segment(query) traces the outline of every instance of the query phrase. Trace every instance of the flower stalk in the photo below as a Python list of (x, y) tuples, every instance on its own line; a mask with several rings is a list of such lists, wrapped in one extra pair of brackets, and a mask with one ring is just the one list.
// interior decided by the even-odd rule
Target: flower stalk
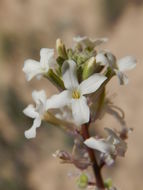
[[(96, 158), (95, 152), (91, 148), (87, 147), (87, 149), (90, 159), (92, 163), (92, 167), (95, 177), (96, 184), (99, 189), (103, 190), (105, 189), (104, 184), (104, 183), (101, 172), (101, 168), (98, 164)], [(81, 130), (81, 135), (83, 136), (84, 140), (87, 140), (89, 137), (90, 139), (89, 128), (90, 123), (86, 124), (83, 124)]]

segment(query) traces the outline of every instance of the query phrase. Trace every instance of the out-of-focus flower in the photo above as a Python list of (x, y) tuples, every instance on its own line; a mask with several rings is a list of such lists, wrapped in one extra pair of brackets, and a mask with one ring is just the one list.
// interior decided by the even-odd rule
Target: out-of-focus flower
[(119, 137), (116, 133), (116, 132), (111, 129), (107, 128), (104, 129), (108, 132), (109, 136), (107, 139), (108, 141), (112, 143), (115, 147), (116, 151), (115, 154), (117, 154), (119, 156), (124, 156), (127, 150), (127, 143)]
[(48, 106), (54, 108), (59, 108), (63, 107), (67, 105), (67, 106), (71, 107), (74, 120), (77, 125), (80, 125), (89, 121), (90, 113), (89, 107), (88, 106), (86, 97), (84, 95), (92, 93), (96, 91), (106, 79), (106, 77), (100, 74), (94, 74), (87, 79), (83, 81), (79, 84), (76, 73), (76, 64), (74, 61), (70, 60), (68, 60), (68, 61), (64, 63), (63, 68), (63, 76), (62, 76), (66, 90), (57, 95), (52, 96), (47, 102)]
[(33, 138), (36, 137), (36, 128), (40, 127), (43, 116), (46, 110), (46, 95), (44, 91), (45, 90), (40, 90), (42, 91), (33, 91), (32, 96), (32, 97), (36, 104), (36, 107), (35, 107), (31, 104), (26, 107), (23, 112), (24, 112), (25, 115), (29, 117), (34, 119), (34, 121), (32, 127), (28, 130), (25, 131), (25, 137), (29, 139), (29, 138)]
[(90, 137), (90, 138), (84, 141), (84, 144), (93, 149), (95, 149), (103, 153), (113, 154), (115, 151), (115, 147), (111, 142), (106, 139), (95, 139), (94, 137)]
[(112, 130), (108, 128), (104, 129), (108, 132), (109, 136), (105, 139), (98, 139), (91, 137), (88, 139), (84, 141), (84, 144), (90, 148), (97, 150), (102, 153), (103, 153), (101, 157), (104, 158), (104, 159), (108, 165), (111, 165), (113, 162), (113, 158), (117, 156), (124, 156), (125, 153), (127, 149), (127, 145), (125, 141), (124, 141)]
[(23, 70), (26, 75), (26, 76), (27, 81), (30, 81), (33, 77), (37, 76), (40, 77), (42, 75), (47, 73), (51, 65), (54, 63), (53, 58), (54, 54), (54, 50), (53, 49), (43, 48), (40, 51), (40, 62), (39, 62), (35, 60), (29, 59), (25, 61), (24, 65)]
[(59, 150), (57, 150), (53, 155), (53, 157), (58, 158), (63, 162), (61, 163), (65, 163), (74, 164), (78, 169), (83, 170), (87, 169), (90, 165), (91, 167), (91, 163), (88, 159), (82, 158), (84, 159), (77, 158), (74, 156), (65, 151)]
[(127, 56), (118, 60), (116, 60), (116, 58), (112, 53), (108, 52), (101, 52), (96, 55), (96, 60), (97, 64), (98, 62), (102, 65), (108, 66), (109, 67), (115, 72), (118, 77), (119, 81), (121, 85), (126, 84), (128, 84), (128, 78), (124, 73), (125, 71), (130, 70), (136, 67), (136, 60), (135, 58), (131, 56)]
[(103, 43), (108, 41), (108, 38), (103, 38), (91, 39), (86, 36), (82, 37), (78, 36), (76, 37), (74, 37), (73, 40), (74, 41), (78, 43), (79, 44), (83, 45), (84, 47), (88, 47), (93, 48)]

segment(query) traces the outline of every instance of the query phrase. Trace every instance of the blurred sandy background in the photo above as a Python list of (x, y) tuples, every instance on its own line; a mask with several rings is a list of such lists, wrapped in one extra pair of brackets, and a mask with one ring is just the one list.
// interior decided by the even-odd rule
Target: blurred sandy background
[[(108, 91), (110, 95), (117, 94), (113, 101), (124, 110), (126, 114), (126, 120), (129, 126), (134, 128), (134, 132), (130, 135), (128, 149), (125, 159), (119, 159), (116, 165), (110, 171), (109, 176), (113, 177), (114, 184), (122, 190), (142, 190), (143, 170), (143, 131), (142, 127), (143, 119), (143, 67), (142, 63), (143, 59), (143, 9), (142, 0), (51, 0), (0, 0), (0, 98), (0, 179), (0, 190), (55, 190), (59, 189), (66, 190), (70, 190), (77, 189), (74, 184), (74, 179), (68, 178), (66, 174), (72, 170), (69, 165), (61, 165), (58, 161), (53, 159), (52, 153), (59, 149), (71, 149), (72, 139), (64, 134), (64, 132), (46, 125), (39, 128), (37, 138), (33, 140), (26, 140), (23, 135), (24, 130), (28, 129), (32, 121), (25, 117), (22, 113), (23, 108), (28, 104), (32, 102), (31, 93), (33, 89), (39, 90), (43, 88), (46, 90), (48, 95), (57, 90), (53, 87), (43, 78), (41, 81), (33, 80), (27, 84), (24, 74), (22, 70), (24, 60), (28, 58), (39, 59), (39, 51), (41, 47), (54, 47), (56, 38), (61, 37), (69, 46), (72, 41), (72, 37), (77, 35), (95, 37), (100, 37), (104, 36), (109, 37), (110, 41), (104, 46), (114, 52), (118, 57), (122, 57), (126, 55), (133, 55), (137, 57), (139, 63), (136, 69), (127, 74), (130, 78), (130, 82), (128, 86), (120, 87), (117, 82), (117, 78), (113, 80), (109, 87), (112, 91)], [(103, 121), (105, 127), (114, 127), (117, 123), (108, 114)], [(108, 171), (108, 169), (104, 173), (105, 177)]]

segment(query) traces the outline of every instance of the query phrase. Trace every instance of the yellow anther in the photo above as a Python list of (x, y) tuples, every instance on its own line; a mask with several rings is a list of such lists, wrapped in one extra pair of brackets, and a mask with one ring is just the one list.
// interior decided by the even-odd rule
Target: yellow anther
[(81, 98), (80, 97), (80, 93), (76, 90), (75, 89), (72, 93), (72, 98), (77, 99)]

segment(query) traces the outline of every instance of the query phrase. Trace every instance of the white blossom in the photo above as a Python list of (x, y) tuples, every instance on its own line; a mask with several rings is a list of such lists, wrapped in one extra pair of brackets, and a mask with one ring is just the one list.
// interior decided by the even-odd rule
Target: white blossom
[(97, 150), (103, 153), (107, 153), (110, 154), (114, 153), (115, 149), (115, 147), (111, 142), (106, 139), (97, 139), (93, 137), (90, 137), (90, 138), (84, 141), (84, 144), (90, 148)]
[(74, 41), (86, 47), (89, 47), (93, 48), (103, 43), (108, 41), (108, 38), (103, 38), (91, 39), (86, 36), (82, 37), (79, 36), (75, 37), (74, 36), (73, 41)]
[(36, 137), (36, 128), (40, 127), (43, 116), (46, 110), (46, 95), (44, 90), (40, 90), (42, 91), (33, 91), (32, 93), (32, 97), (36, 104), (35, 108), (32, 104), (31, 104), (26, 107), (23, 112), (24, 112), (25, 115), (29, 117), (34, 119), (33, 124), (31, 128), (25, 131), (25, 137), (29, 139), (29, 138), (33, 138)]
[(102, 153), (103, 153), (102, 157), (104, 157), (108, 163), (112, 163), (112, 156), (124, 156), (125, 153), (127, 149), (127, 145), (126, 142), (125, 142), (112, 130), (108, 128), (105, 128), (105, 129), (109, 135), (106, 139), (97, 139), (93, 137), (91, 137), (88, 139), (84, 141), (84, 144), (90, 148), (97, 150)]
[(120, 156), (124, 156), (126, 151), (127, 151), (127, 143), (120, 138), (115, 132), (115, 131), (112, 130), (108, 128), (105, 128), (105, 129), (109, 135), (108, 139), (107, 137), (107, 141), (108, 141), (114, 145), (116, 149), (116, 154)]
[(79, 84), (76, 73), (76, 64), (74, 61), (70, 60), (68, 60), (68, 61), (64, 63), (63, 70), (63, 79), (66, 90), (57, 95), (53, 95), (48, 101), (47, 99), (47, 107), (58, 108), (65, 107), (63, 106), (68, 106), (72, 109), (72, 113), (74, 120), (77, 125), (80, 125), (89, 121), (90, 115), (90, 111), (88, 106), (86, 97), (84, 95), (92, 93), (96, 91), (106, 79), (106, 77), (100, 74), (94, 74), (87, 79), (83, 81)]
[(23, 70), (26, 75), (26, 76), (27, 81), (29, 81), (34, 77), (36, 76), (39, 77), (44, 74), (48, 72), (49, 68), (53, 63), (54, 61), (53, 62), (54, 51), (53, 49), (43, 48), (40, 51), (40, 60), (39, 62), (35, 60), (31, 59), (26, 60), (24, 64)]
[(124, 73), (124, 72), (132, 69), (136, 67), (136, 60), (135, 58), (131, 56), (127, 56), (118, 60), (117, 61), (115, 57), (112, 53), (108, 52), (104, 53), (106, 52), (101, 52), (96, 55), (96, 62), (102, 64), (100, 65), (104, 65), (108, 66), (113, 69), (114, 73), (115, 72), (118, 77), (119, 81), (121, 85), (124, 84), (128, 84), (128, 78)]

